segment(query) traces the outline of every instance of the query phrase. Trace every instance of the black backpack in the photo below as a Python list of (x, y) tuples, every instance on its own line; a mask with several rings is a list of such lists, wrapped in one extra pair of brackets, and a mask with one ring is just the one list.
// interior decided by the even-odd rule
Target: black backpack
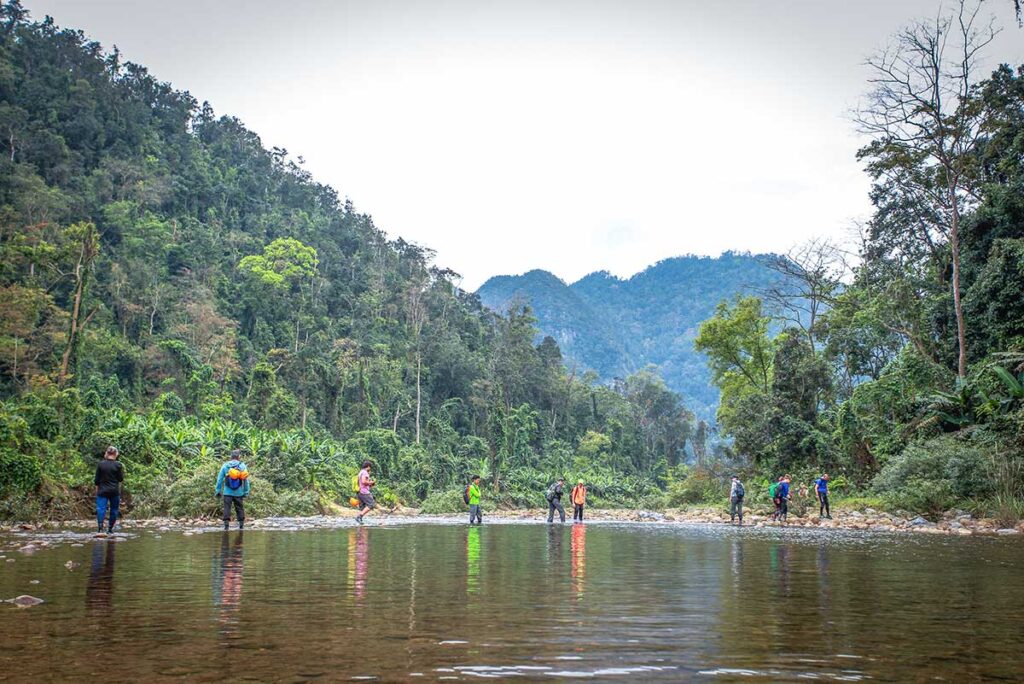
[(555, 499), (557, 483), (550, 485), (547, 491), (545, 496), (547, 501), (550, 503)]
[(745, 489), (741, 482), (736, 482), (735, 496), (741, 498), (745, 496)]

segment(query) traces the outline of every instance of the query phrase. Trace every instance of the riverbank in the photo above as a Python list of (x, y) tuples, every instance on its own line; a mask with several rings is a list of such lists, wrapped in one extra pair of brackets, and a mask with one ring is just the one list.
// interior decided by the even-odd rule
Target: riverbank
[[(745, 514), (743, 526), (757, 528), (812, 528), (861, 531), (966, 536), (977, 535), (1024, 536), (1024, 520), (1013, 526), (1002, 525), (994, 518), (978, 518), (963, 510), (948, 511), (938, 520), (928, 520), (921, 516), (880, 511), (873, 509), (836, 511), (832, 519), (823, 519), (815, 515), (799, 515), (791, 512), (786, 523), (772, 521), (769, 515), (756, 509)], [(585, 516), (588, 522), (616, 522), (682, 524), (731, 525), (728, 513), (712, 506), (660, 511), (617, 509), (588, 509)], [(346, 526), (354, 522), (355, 512), (340, 507), (327, 516), (255, 518), (247, 521), (246, 529), (316, 529)], [(118, 527), (118, 532), (127, 533), (138, 530), (169, 531), (189, 531), (221, 526), (220, 520), (211, 518), (157, 518), (133, 519), (128, 517)], [(78, 531), (92, 529), (95, 524), (92, 520), (77, 520), (10, 523), (0, 525), (0, 533), (19, 533), (39, 531)], [(417, 509), (400, 507), (391, 511), (381, 512), (368, 519), (370, 526), (382, 520), (402, 519), (447, 522), (464, 518), (462, 514), (426, 515)], [(485, 520), (528, 522), (545, 522), (547, 509), (515, 509), (511, 510), (485, 511)]]

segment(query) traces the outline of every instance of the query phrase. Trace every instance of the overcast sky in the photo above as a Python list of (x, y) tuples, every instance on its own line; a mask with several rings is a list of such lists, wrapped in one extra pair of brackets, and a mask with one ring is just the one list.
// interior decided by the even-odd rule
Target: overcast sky
[[(570, 282), (597, 269), (626, 277), (665, 257), (688, 253), (715, 255), (724, 250), (783, 251), (813, 235), (845, 235), (853, 222), (868, 215), (867, 182), (853, 155), (859, 144), (847, 115), (866, 87), (863, 60), (909, 20), (936, 14), (938, 0), (712, 0), (498, 1), (187, 0), (24, 0), (35, 19), (50, 13), (60, 25), (76, 28), (201, 100), (209, 100), (217, 113), (237, 116), (269, 146), (284, 147), (390, 234), (437, 250), (437, 263), (464, 274), (463, 286), (473, 290), (489, 277), (544, 267)], [(1024, 34), (1013, 22), (1011, 0), (989, 0), (987, 7), (1006, 28), (991, 50), (990, 64), (1024, 61)]]

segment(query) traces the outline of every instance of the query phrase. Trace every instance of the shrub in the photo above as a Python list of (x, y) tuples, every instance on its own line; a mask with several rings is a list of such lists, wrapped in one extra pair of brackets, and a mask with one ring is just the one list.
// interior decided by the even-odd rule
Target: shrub
[(467, 508), (462, 496), (462, 490), (447, 490), (449, 491), (436, 492), (429, 495), (423, 502), (421, 506), (421, 512), (428, 514), (446, 514), (463, 512)]
[(673, 507), (682, 507), (687, 505), (707, 503), (717, 503), (723, 501), (727, 497), (729, 489), (728, 485), (708, 471), (701, 468), (687, 469), (681, 467), (676, 469), (669, 481), (667, 496), (667, 503)]
[[(214, 496), (214, 488), (219, 470), (219, 465), (212, 464), (201, 468), (191, 475), (173, 483), (167, 491), (167, 513), (174, 517), (203, 517), (220, 518), (222, 502)], [(282, 515), (308, 515), (317, 512), (317, 494), (305, 491), (278, 493), (269, 482), (252, 474), (250, 478), (251, 489), (245, 503), (247, 517), (266, 517)]]
[(984, 452), (971, 442), (970, 437), (945, 435), (922, 442), (911, 444), (888, 462), (872, 483), (872, 488), (888, 502), (890, 506), (928, 514), (937, 514), (969, 499), (985, 498), (992, 495), (993, 489)]

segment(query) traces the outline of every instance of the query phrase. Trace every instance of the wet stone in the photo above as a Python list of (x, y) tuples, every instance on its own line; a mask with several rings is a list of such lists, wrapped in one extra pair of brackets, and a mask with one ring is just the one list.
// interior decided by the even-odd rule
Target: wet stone
[(39, 598), (28, 595), (21, 595), (8, 601), (19, 607), (32, 607), (44, 603), (44, 600)]

